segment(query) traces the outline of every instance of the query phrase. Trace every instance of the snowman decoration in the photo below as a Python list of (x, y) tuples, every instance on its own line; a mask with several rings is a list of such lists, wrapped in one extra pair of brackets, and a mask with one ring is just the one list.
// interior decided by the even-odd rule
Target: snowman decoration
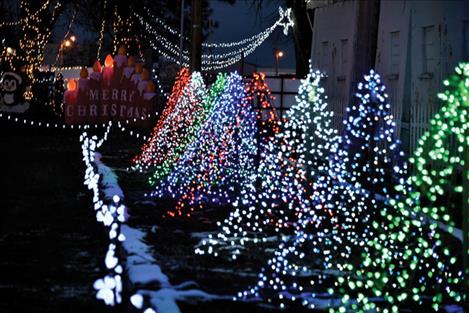
[(23, 101), (22, 92), (22, 80), (21, 76), (15, 73), (11, 72), (5, 72), (2, 76), (0, 80), (0, 111), (9, 112), (22, 113), (29, 109), (29, 103)]

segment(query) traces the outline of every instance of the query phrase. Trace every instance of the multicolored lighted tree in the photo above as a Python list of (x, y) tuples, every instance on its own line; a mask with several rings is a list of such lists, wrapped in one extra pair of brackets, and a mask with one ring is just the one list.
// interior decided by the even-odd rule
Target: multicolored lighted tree
[[(212, 111), (213, 105), (221, 95), (225, 85), (226, 74), (219, 73), (215, 82), (211, 87), (207, 95), (200, 74), (201, 73), (193, 73), (189, 87), (186, 92), (188, 97), (185, 102), (184, 95), (180, 105), (171, 118), (175, 129), (168, 129), (169, 134), (173, 133), (177, 136), (171, 136), (165, 135), (172, 141), (168, 143), (169, 148), (162, 163), (156, 166), (154, 175), (150, 180), (150, 184), (155, 184), (170, 173), (183, 153), (196, 136), (205, 121)], [(195, 98), (192, 96), (195, 92)]]
[(240, 252), (240, 246), (244, 246), (248, 242), (258, 243), (265, 240), (270, 234), (293, 225), (295, 221), (309, 211), (308, 204), (308, 196), (310, 189), (310, 180), (324, 170), (330, 151), (335, 149), (336, 133), (331, 127), (332, 112), (325, 110), (324, 89), (319, 87), (320, 73), (312, 71), (301, 84), (296, 104), (288, 111), (284, 129), (269, 141), (265, 141), (261, 148), (262, 154), (256, 177), (249, 182), (243, 189), (238, 199), (233, 203), (235, 210), (220, 225), (221, 231), (215, 236), (211, 235), (198, 246), (195, 251), (199, 254), (213, 254), (217, 257), (221, 251), (229, 252), (232, 259), (236, 259)]
[(415, 174), (396, 188), (402, 196), (390, 200), (392, 207), (383, 207), (380, 212), (381, 221), (372, 223), (374, 238), (367, 243), (367, 248), (357, 263), (348, 265), (349, 275), (338, 282), (336, 290), (342, 297), (343, 304), (337, 311), (344, 312), (350, 308), (358, 312), (377, 310), (397, 312), (403, 308), (417, 306), (424, 311), (439, 310), (444, 303), (463, 303), (463, 288), (467, 288), (468, 280), (463, 276), (464, 268), (467, 274), (467, 264), (462, 265), (461, 252), (467, 257), (467, 246), (461, 250), (461, 240), (467, 244), (468, 234), (467, 228), (462, 232), (463, 236), (458, 239), (449, 234), (456, 234), (454, 227), (461, 227), (461, 211), (467, 227), (468, 209), (468, 198), (467, 182), (469, 178), (468, 164), (469, 152), (469, 64), (459, 64), (456, 70), (456, 74), (443, 83), (448, 89), (438, 96), (446, 103), (430, 122), (430, 129), (421, 138), (410, 162), (414, 164)]
[(255, 165), (255, 157), (257, 153), (256, 134), (256, 115), (249, 102), (245, 101), (245, 88), (241, 77), (236, 73), (232, 73), (228, 77), (222, 94), (213, 105), (213, 109), (210, 115), (169, 176), (158, 184), (156, 190), (150, 195), (161, 197), (169, 196), (178, 200), (175, 210), (166, 212), (170, 216), (181, 215), (190, 216), (195, 209), (201, 207), (203, 203), (212, 202), (229, 202), (239, 190), (239, 186), (243, 185), (251, 178)]
[[(329, 161), (320, 167), (312, 166), (316, 173), (312, 173), (311, 177), (315, 177), (310, 195), (302, 205), (307, 209), (307, 213), (301, 216), (296, 224), (294, 236), (285, 237), (267, 267), (260, 273), (258, 283), (248, 290), (238, 294), (238, 298), (261, 297), (270, 303), (274, 303), (284, 307), (287, 301), (312, 308), (325, 304), (323, 297), (336, 279), (341, 280), (348, 269), (348, 264), (355, 261), (355, 252), (366, 250), (366, 244), (374, 235), (368, 225), (379, 218), (380, 209), (386, 205), (386, 199), (394, 193), (390, 192), (393, 183), (401, 182), (406, 171), (404, 165), (400, 166), (402, 155), (393, 137), (394, 123), (389, 112), (390, 107), (386, 99), (385, 88), (378, 75), (372, 71), (365, 78), (365, 82), (359, 84), (357, 96), (360, 102), (350, 107), (345, 124), (344, 134)], [(326, 302), (325, 308), (332, 303)]]
[[(178, 74), (170, 96), (163, 112), (154, 128), (152, 138), (142, 148), (142, 153), (133, 159), (133, 168), (141, 171), (148, 170), (149, 168), (163, 163), (172, 141), (172, 140), (180, 135), (178, 131), (180, 125), (173, 120), (176, 115), (182, 113), (183, 109), (188, 109), (187, 101), (189, 96), (195, 100), (195, 95), (187, 88), (191, 80), (190, 71), (186, 68), (182, 68)], [(204, 84), (198, 79), (194, 79), (194, 84)], [(181, 105), (181, 100), (185, 95), (186, 100)], [(192, 103), (189, 101), (195, 108), (196, 100)], [(190, 116), (189, 112), (183, 112)]]

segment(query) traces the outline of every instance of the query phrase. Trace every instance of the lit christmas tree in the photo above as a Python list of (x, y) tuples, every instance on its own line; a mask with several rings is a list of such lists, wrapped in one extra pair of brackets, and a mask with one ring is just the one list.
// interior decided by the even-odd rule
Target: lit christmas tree
[(170, 210), (166, 214), (170, 216), (181, 215), (190, 216), (195, 209), (201, 207), (203, 203), (212, 202), (212, 203), (230, 201), (239, 191), (239, 186), (243, 185), (251, 178), (255, 163), (255, 157), (257, 153), (256, 134), (256, 115), (250, 104), (245, 99), (245, 88), (241, 77), (236, 73), (231, 73), (226, 80), (225, 88), (222, 94), (213, 105), (212, 112), (200, 130), (197, 136), (187, 149), (170, 175), (160, 183), (151, 195), (161, 197), (169, 196), (174, 199), (179, 199), (174, 212)]
[(398, 143), (393, 140), (394, 123), (389, 112), (390, 106), (386, 101), (387, 96), (377, 74), (372, 71), (365, 78), (365, 82), (359, 84), (357, 96), (360, 104), (350, 106), (345, 124), (344, 134), (328, 164), (323, 165), (317, 173), (312, 173), (311, 177), (317, 177), (314, 181), (311, 194), (303, 204), (308, 213), (303, 215), (295, 225), (296, 231), (294, 236), (284, 237), (273, 258), (269, 260), (268, 265), (260, 274), (258, 283), (247, 291), (238, 294), (238, 298), (260, 297), (267, 301), (284, 307), (286, 302), (313, 308), (324, 304), (323, 297), (333, 284), (335, 279), (342, 280), (341, 273), (348, 269), (348, 263), (354, 260), (356, 252), (365, 250), (366, 242), (375, 236), (368, 225), (379, 217), (379, 213), (387, 198), (393, 194), (390, 187), (403, 179), (405, 172), (405, 166), (399, 166), (402, 154), (398, 149)]
[[(156, 166), (156, 170), (153, 176), (150, 180), (151, 185), (156, 183), (169, 174), (182, 154), (193, 140), (212, 110), (214, 102), (220, 97), (225, 85), (226, 74), (219, 73), (215, 82), (211, 87), (207, 95), (200, 74), (196, 72), (192, 74), (189, 88), (185, 91), (187, 98), (183, 97), (178, 108), (171, 117), (172, 123), (176, 129), (168, 129), (165, 138), (173, 139), (168, 144), (168, 149), (162, 163)], [(178, 135), (170, 137), (171, 134)]]
[[(234, 260), (241, 253), (239, 247), (244, 245), (248, 242), (258, 243), (266, 240), (269, 235), (290, 226), (308, 210), (308, 196), (311, 187), (308, 181), (325, 170), (329, 153), (335, 149), (334, 142), (337, 138), (335, 131), (331, 127), (332, 113), (324, 109), (328, 106), (324, 100), (324, 89), (319, 87), (320, 73), (311, 70), (306, 79), (302, 81), (296, 103), (287, 113), (287, 119), (283, 131), (265, 142), (262, 148), (261, 160), (256, 175), (243, 189), (239, 198), (233, 204), (235, 209), (226, 220), (219, 224), (221, 231), (215, 236), (211, 235), (196, 248), (196, 254), (213, 254), (218, 257), (219, 250), (228, 251)], [(226, 249), (227, 245), (234, 249)]]
[[(464, 190), (463, 185), (469, 178), (469, 172), (467, 164), (469, 156), (469, 64), (461, 64), (456, 69), (456, 74), (444, 82), (448, 89), (438, 96), (446, 103), (430, 122), (430, 129), (421, 137), (414, 155), (410, 160), (414, 164), (415, 174), (396, 188), (401, 196), (390, 200), (391, 207), (382, 207), (380, 221), (371, 223), (375, 237), (367, 243), (367, 248), (357, 263), (348, 265), (350, 275), (337, 283), (336, 289), (342, 298), (343, 306), (338, 309), (339, 313), (351, 308), (357, 312), (377, 310), (397, 312), (405, 308), (418, 307), (421, 311), (439, 310), (443, 304), (464, 303), (462, 291), (468, 281), (463, 279), (463, 270), (467, 265), (462, 262), (468, 251), (461, 249), (461, 239), (467, 246), (468, 232), (463, 230), (459, 240), (451, 235), (456, 233), (454, 227), (461, 227), (461, 210), (466, 221), (468, 217), (468, 190)], [(466, 253), (461, 259), (461, 251)]]
[[(167, 144), (170, 143), (170, 138), (166, 138), (162, 135), (168, 134), (168, 130), (173, 129), (178, 126), (172, 119), (174, 116), (175, 112), (178, 112), (177, 108), (178, 104), (183, 96), (186, 88), (189, 84), (191, 77), (188, 68), (182, 68), (178, 74), (170, 96), (168, 99), (166, 106), (155, 127), (154, 128), (152, 138), (142, 148), (142, 153), (133, 160), (134, 165), (133, 168), (140, 171), (147, 170), (151, 167), (160, 164), (164, 162), (164, 158), (168, 149)], [(179, 135), (176, 131), (172, 136), (177, 136)]]

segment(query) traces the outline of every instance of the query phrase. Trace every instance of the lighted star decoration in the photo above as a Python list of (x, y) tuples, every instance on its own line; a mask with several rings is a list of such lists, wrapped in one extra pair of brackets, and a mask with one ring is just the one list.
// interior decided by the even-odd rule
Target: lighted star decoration
[(279, 23), (280, 26), (283, 26), (284, 29), (283, 30), (284, 35), (287, 36), (288, 34), (288, 30), (290, 27), (293, 28), (294, 24), (291, 14), (291, 8), (287, 8), (285, 11), (282, 7), (279, 7), (280, 22)]

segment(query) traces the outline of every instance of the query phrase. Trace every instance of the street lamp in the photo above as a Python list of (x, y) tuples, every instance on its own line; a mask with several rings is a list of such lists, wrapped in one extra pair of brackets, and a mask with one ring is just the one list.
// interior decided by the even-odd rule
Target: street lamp
[(278, 73), (278, 71), (279, 59), (283, 57), (284, 56), (284, 52), (277, 49), (274, 49), (274, 54), (276, 63), (275, 64), (276, 76), (280, 75)]

